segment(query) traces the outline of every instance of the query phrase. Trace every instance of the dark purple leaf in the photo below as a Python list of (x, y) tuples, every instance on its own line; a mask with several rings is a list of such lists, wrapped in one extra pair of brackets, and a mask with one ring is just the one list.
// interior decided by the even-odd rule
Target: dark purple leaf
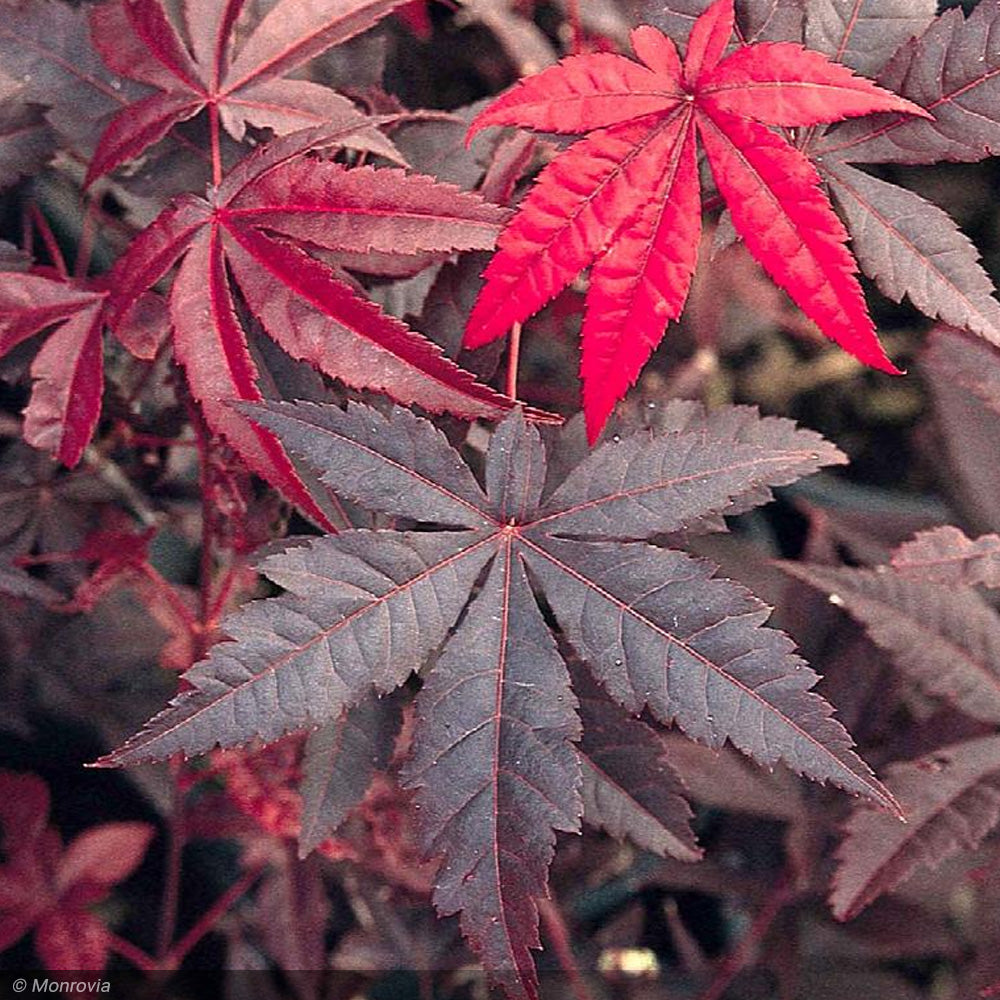
[(943, 160), (969, 162), (981, 160), (1000, 148), (1000, 52), (994, 39), (1000, 26), (1000, 6), (992, 0), (977, 3), (966, 19), (959, 7), (951, 8), (934, 20), (922, 35), (903, 46), (877, 78), (880, 85), (925, 108), (934, 116), (929, 119), (883, 114), (848, 123), (829, 132), (814, 148), (813, 153), (849, 162), (931, 163)]
[(926, 315), (972, 331), (1000, 345), (1000, 304), (993, 296), (993, 284), (979, 262), (977, 249), (944, 212), (914, 193), (841, 163), (824, 165), (822, 171), (842, 211), (851, 234), (853, 250), (864, 272), (875, 280), (882, 292), (897, 303), (905, 296)]
[(370, 695), (334, 721), (326, 723), (308, 736), (303, 759), (303, 778), (301, 789), (303, 809), (299, 839), (299, 857), (303, 858), (340, 827), (349, 811), (363, 799), (374, 775), (388, 764), (401, 721), (401, 706), (398, 699), (391, 695), (380, 698)]
[(865, 76), (874, 78), (901, 45), (924, 31), (934, 19), (938, 8), (937, 0), (812, 0), (808, 7), (805, 37), (806, 45), (850, 67)]
[(583, 737), (578, 748), (581, 769), (584, 819), (620, 839), (628, 838), (644, 849), (685, 861), (698, 861), (702, 855), (690, 826), (692, 812), (684, 796), (686, 790), (683, 782), (671, 766), (666, 750), (658, 734), (643, 722), (631, 716), (602, 692), (585, 669), (578, 669), (573, 674), (574, 690), (579, 697)]
[(935, 867), (958, 850), (975, 848), (987, 833), (1000, 821), (1000, 737), (988, 736), (942, 748), (918, 760), (891, 765), (887, 770), (886, 784), (899, 800), (908, 821), (904, 824), (868, 809), (856, 808), (847, 825), (845, 838), (838, 851), (838, 866), (829, 900), (834, 914), (840, 920), (850, 919), (881, 895), (890, 891), (920, 867)]
[(792, 421), (771, 417), (762, 418), (750, 407), (733, 407), (712, 416), (696, 405), (671, 404), (664, 418), (669, 432), (655, 438), (642, 434), (605, 442), (575, 468), (544, 504), (540, 521), (546, 532), (623, 539), (646, 537), (690, 527), (708, 514), (739, 513), (772, 499), (769, 487), (787, 484), (826, 465), (844, 463), (843, 454), (814, 432), (797, 429)]
[(746, 590), (730, 581), (712, 578), (715, 565), (680, 553), (637, 543), (582, 542), (534, 535), (526, 541), (528, 569), (539, 579), (567, 637), (613, 698), (634, 714), (647, 707), (660, 722), (678, 725), (689, 737), (717, 748), (727, 740), (766, 767), (781, 761), (800, 774), (833, 784), (895, 810), (894, 803), (851, 749), (852, 741), (823, 698), (810, 690), (819, 678), (794, 652), (793, 642), (781, 632), (761, 627), (771, 611)]
[(418, 724), (413, 757), (405, 771), (406, 784), (416, 788), (426, 852), (445, 856), (434, 893), (434, 903), (442, 915), (460, 913), (462, 930), (494, 979), (511, 998), (535, 997), (538, 983), (529, 949), (540, 947), (536, 898), (546, 895), (547, 873), (554, 849), (556, 830), (576, 832), (582, 808), (579, 765), (572, 742), (581, 735), (566, 667), (533, 599), (520, 558), (509, 542), (498, 552), (484, 586), (417, 699)]
[(892, 654), (898, 668), (927, 692), (941, 698), (969, 716), (987, 722), (1000, 722), (1000, 617), (971, 589), (938, 586), (906, 579), (893, 572), (786, 563), (783, 567), (790, 575), (830, 595), (831, 602), (841, 607), (862, 624), (875, 643)]
[(185, 674), (191, 686), (137, 735), (103, 761), (116, 766), (162, 759), (180, 751), (188, 756), (248, 742), (257, 735), (270, 742), (285, 734), (331, 721), (373, 689), (384, 693), (397, 687), (447, 635), (467, 600), (473, 583), (494, 550), (479, 533), (421, 533), (391, 537), (362, 531), (327, 537), (266, 560), (260, 570), (289, 592), (272, 601), (249, 604), (227, 623), (226, 632), (236, 641), (217, 644), (210, 657)]
[[(539, 945), (537, 899), (544, 896), (556, 830), (578, 830), (582, 788), (595, 822), (644, 845), (691, 859), (697, 856), (686, 805), (652, 728), (629, 717), (647, 705), (662, 722), (677, 720), (687, 734), (717, 747), (727, 739), (768, 767), (778, 762), (894, 809), (893, 800), (850, 749), (850, 739), (812, 687), (816, 680), (783, 634), (762, 627), (769, 610), (741, 587), (712, 577), (711, 565), (648, 544), (564, 538), (564, 520), (536, 514), (547, 468), (539, 435), (517, 410), (496, 430), (485, 461), (486, 495), (431, 425), (397, 408), (385, 416), (360, 405), (265, 404), (243, 408), (353, 500), (425, 524), (422, 532), (350, 531), (268, 556), (262, 571), (287, 593), (246, 607), (223, 627), (233, 637), (185, 675), (192, 687), (102, 764), (126, 764), (325, 725), (375, 692), (387, 692), (424, 667), (406, 783), (417, 789), (418, 822), (428, 854), (442, 856), (434, 897), (440, 913), (458, 913), (465, 934), (495, 980), (514, 998), (538, 997), (530, 951)], [(633, 459), (632, 480), (697, 461), (702, 448), (724, 476), (723, 450), (737, 463), (747, 449), (764, 464), (772, 441), (778, 456), (762, 476), (737, 472), (732, 494), (762, 503), (767, 483), (785, 482), (841, 456), (820, 438), (743, 408), (711, 416), (689, 408), (672, 416), (690, 431), (642, 432), (620, 444)], [(586, 679), (579, 684), (592, 730), (577, 751), (580, 723), (567, 669), (534, 591), (536, 587), (613, 702)], [(616, 518), (617, 537), (648, 536), (672, 518), (673, 494), (656, 484), (641, 509), (625, 505)], [(725, 491), (695, 489), (684, 510), (696, 521), (724, 503)], [(358, 765), (329, 810), (336, 818), (359, 793), (369, 765)], [(326, 754), (337, 728), (315, 739)], [(579, 492), (598, 475), (593, 469), (576, 481)], [(321, 791), (314, 800), (317, 817), (329, 803)]]
[(908, 578), (933, 583), (950, 585), (1000, 587), (1000, 535), (988, 534), (972, 540), (956, 527), (944, 526), (922, 532), (898, 548), (892, 555), (892, 564), (895, 571)]

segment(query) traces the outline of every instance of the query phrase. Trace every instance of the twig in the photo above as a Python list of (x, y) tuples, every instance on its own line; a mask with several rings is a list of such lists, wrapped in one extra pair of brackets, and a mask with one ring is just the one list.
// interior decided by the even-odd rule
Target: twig
[(518, 371), (522, 326), (520, 322), (515, 322), (511, 329), (509, 345), (507, 378), (506, 383), (506, 394), (512, 399), (517, 399), (517, 389)]
[(168, 821), (166, 875), (159, 920), (156, 951), (158, 967), (163, 967), (170, 952), (176, 926), (179, 904), (181, 864), (184, 840), (184, 832), (182, 816), (183, 796), (180, 786), (181, 763), (178, 756), (170, 762), (172, 785), (171, 807)]
[(189, 953), (216, 925), (219, 921), (230, 909), (253, 885), (264, 871), (266, 864), (262, 862), (250, 869), (226, 890), (198, 920), (195, 924), (177, 943), (164, 958), (163, 968), (176, 969)]
[(751, 964), (755, 951), (777, 917), (792, 898), (793, 889), (787, 874), (783, 874), (752, 922), (750, 928), (735, 947), (720, 960), (714, 978), (698, 1000), (719, 1000), (739, 973)]
[(109, 933), (107, 940), (110, 950), (124, 958), (137, 968), (146, 973), (156, 972), (158, 968), (156, 961), (144, 951), (126, 940), (113, 933)]
[(553, 898), (539, 898), (538, 903), (539, 914), (561, 969), (566, 976), (571, 990), (576, 1000), (592, 1000), (590, 993), (579, 971), (574, 957), (567, 927), (561, 911)]

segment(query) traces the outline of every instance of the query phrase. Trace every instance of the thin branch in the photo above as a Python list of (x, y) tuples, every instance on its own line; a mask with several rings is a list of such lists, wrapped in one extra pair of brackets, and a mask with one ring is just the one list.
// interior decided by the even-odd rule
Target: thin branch
[(578, 969), (571, 945), (568, 929), (562, 914), (554, 898), (539, 898), (538, 903), (539, 914), (561, 969), (566, 976), (568, 984), (576, 1000), (592, 1000), (591, 995)]
[(506, 394), (512, 399), (517, 399), (517, 391), (518, 371), (522, 326), (520, 322), (515, 322), (511, 329), (509, 345), (507, 378), (506, 383)]
[(721, 959), (717, 966), (715, 976), (698, 1000), (719, 1000), (740, 972), (752, 964), (759, 946), (777, 917), (794, 896), (793, 886), (787, 874), (783, 874), (757, 914), (746, 933), (734, 948)]

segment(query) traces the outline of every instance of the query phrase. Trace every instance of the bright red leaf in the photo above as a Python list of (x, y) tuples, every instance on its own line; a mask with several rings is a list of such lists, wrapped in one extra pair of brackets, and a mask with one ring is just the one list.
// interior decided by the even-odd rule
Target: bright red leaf
[(470, 418), (499, 419), (514, 404), (447, 359), (438, 347), (360, 295), (346, 273), (309, 255), (307, 248), (351, 255), (355, 267), (372, 251), (378, 259), (409, 259), (427, 252), (442, 258), (455, 251), (491, 248), (506, 213), (478, 196), (403, 170), (349, 169), (336, 162), (302, 157), (312, 147), (339, 143), (357, 130), (354, 112), (326, 127), (280, 138), (240, 162), (222, 182), (212, 202), (190, 195), (180, 196), (135, 241), (113, 271), (110, 322), (113, 328), (132, 311), (138, 296), (180, 262), (170, 295), (174, 352), (211, 429), (224, 436), (249, 466), (321, 524), (329, 522), (274, 436), (229, 405), (232, 400), (261, 401), (257, 366), (250, 352), (240, 304), (286, 353), (351, 386), (383, 391), (400, 402)]
[(235, 55), (231, 55), (232, 31), (245, 0), (184, 0), (182, 9), (187, 36), (184, 40), (166, 13), (162, 0), (114, 0), (94, 7), (90, 19), (94, 43), (108, 67), (126, 77), (156, 88), (156, 92), (120, 110), (106, 127), (88, 169), (87, 183), (140, 155), (177, 125), (207, 108), (233, 137), (241, 140), (248, 125), (272, 129), (277, 135), (353, 116), (357, 129), (352, 138), (353, 145), (398, 159), (392, 143), (366, 120), (343, 95), (309, 80), (287, 80), (282, 77), (332, 47), (367, 29), (407, 0), (324, 0), (306, 5), (297, 0), (282, 0), (263, 18)]
[(545, 169), (498, 241), (498, 251), (485, 272), (486, 283), (470, 316), (465, 342), (468, 347), (482, 346), (536, 312), (586, 267), (593, 265), (582, 337), (583, 396), (589, 439), (594, 442), (618, 399), (623, 396), (662, 337), (664, 323), (681, 315), (697, 260), (701, 205), (694, 138), (698, 136), (736, 229), (763, 267), (825, 334), (867, 364), (888, 372), (897, 372), (879, 344), (856, 275), (856, 263), (846, 246), (847, 234), (822, 190), (812, 162), (770, 126), (810, 126), (882, 110), (926, 116), (928, 112), (815, 53), (790, 42), (745, 44), (726, 56), (734, 25), (733, 0), (717, 0), (695, 21), (683, 63), (672, 40), (654, 27), (640, 26), (631, 35), (640, 63), (609, 53), (573, 56), (510, 89), (475, 119), (469, 134), (493, 125), (515, 125), (549, 132), (589, 134), (560, 155)]

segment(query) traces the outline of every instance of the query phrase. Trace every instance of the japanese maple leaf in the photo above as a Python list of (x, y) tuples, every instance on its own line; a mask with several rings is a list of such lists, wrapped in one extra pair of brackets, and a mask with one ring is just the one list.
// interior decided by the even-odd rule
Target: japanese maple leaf
[(339, 269), (310, 256), (306, 248), (351, 255), (350, 267), (363, 267), (371, 254), (374, 266), (428, 252), (439, 254), (492, 247), (505, 211), (476, 196), (428, 177), (392, 169), (355, 168), (302, 155), (314, 147), (335, 145), (356, 131), (353, 113), (328, 126), (281, 137), (242, 160), (210, 195), (211, 201), (190, 194), (177, 198), (133, 242), (111, 275), (110, 325), (127, 316), (139, 296), (181, 261), (169, 297), (174, 353), (211, 429), (224, 436), (249, 466), (320, 523), (330, 522), (276, 439), (228, 404), (232, 400), (261, 400), (260, 373), (250, 350), (239, 304), (286, 353), (351, 386), (384, 391), (399, 402), (470, 418), (499, 419), (514, 404), (444, 357), (437, 346), (360, 295), (355, 282)]
[(582, 333), (583, 398), (589, 439), (594, 442), (617, 400), (623, 396), (662, 337), (665, 321), (680, 317), (696, 263), (702, 213), (695, 138), (700, 139), (719, 192), (729, 208), (735, 228), (762, 266), (824, 333), (862, 361), (886, 372), (897, 372), (879, 344), (846, 243), (847, 233), (830, 205), (813, 164), (772, 127), (808, 126), (878, 111), (896, 111), (927, 117), (927, 112), (803, 46), (786, 42), (747, 44), (724, 56), (734, 28), (733, 0), (717, 0), (694, 22), (683, 65), (673, 40), (651, 26), (639, 26), (630, 36), (640, 63), (609, 53), (574, 56), (516, 85), (477, 117), (469, 134), (492, 125), (517, 125), (548, 132), (589, 134), (558, 156), (543, 172), (498, 241), (498, 251), (484, 272), (485, 284), (469, 318), (465, 346), (480, 347), (538, 310), (587, 266), (593, 265)]
[[(994, 533), (970, 540), (957, 527), (947, 526), (920, 533), (893, 552), (892, 565), (871, 569), (788, 564), (785, 570), (803, 582), (836, 597), (835, 603), (862, 625), (874, 642), (890, 654), (898, 670), (911, 682), (968, 717), (995, 727), (1000, 719), (1000, 617), (974, 588), (978, 584), (995, 587), (1000, 581), (1000, 536)], [(829, 900), (836, 918), (849, 920), (922, 867), (935, 868), (956, 851), (974, 849), (1000, 821), (1000, 736), (993, 734), (951, 743), (915, 760), (895, 762), (887, 770), (887, 782), (906, 812), (907, 824), (885, 823), (856, 810), (847, 823)]]
[(108, 67), (124, 76), (156, 88), (156, 92), (122, 109), (110, 121), (89, 164), (87, 183), (134, 158), (167, 134), (173, 126), (209, 108), (213, 130), (220, 124), (236, 139), (242, 139), (247, 125), (270, 128), (280, 135), (354, 114), (358, 127), (353, 143), (398, 159), (389, 140), (370, 125), (348, 100), (327, 87), (304, 79), (285, 80), (285, 75), (330, 48), (370, 27), (406, 0), (323, 0), (307, 4), (299, 0), (280, 0), (261, 21), (231, 59), (231, 34), (246, 0), (185, 0), (181, 7), (188, 38), (186, 43), (169, 19), (162, 0), (112, 0), (93, 9), (91, 16), (92, 40)]
[[(24, 438), (29, 444), (47, 451), (70, 468), (78, 463), (92, 436), (99, 416), (103, 389), (103, 331), (106, 321), (107, 291), (102, 280), (72, 280), (39, 268), (35, 273), (0, 272), (0, 358), (27, 339), (47, 329), (51, 331), (31, 364), (32, 394), (24, 413)], [(124, 344), (139, 357), (151, 358), (155, 350), (151, 332), (157, 325), (150, 311), (139, 317), (140, 308), (149, 305), (154, 296), (146, 295), (137, 298), (121, 316), (117, 329)]]
[(35, 949), (44, 967), (54, 970), (103, 970), (107, 959), (109, 933), (103, 922), (90, 911), (90, 907), (106, 898), (113, 886), (128, 877), (140, 864), (155, 830), (148, 824), (137, 822), (106, 823), (85, 831), (64, 848), (57, 830), (48, 825), (49, 791), (44, 781), (34, 775), (0, 772), (0, 830), (5, 861), (0, 867), (0, 951), (5, 950), (33, 929)]
[[(173, 703), (101, 764), (132, 764), (329, 726), (425, 667), (404, 781), (415, 790), (415, 816), (427, 854), (442, 857), (433, 899), (442, 914), (459, 913), (463, 931), (496, 982), (517, 999), (538, 996), (530, 949), (539, 947), (536, 899), (544, 894), (557, 831), (575, 832), (583, 815), (598, 826), (689, 862), (699, 856), (680, 789), (650, 726), (634, 718), (641, 714), (717, 748), (727, 740), (768, 767), (781, 760), (796, 771), (894, 809), (895, 803), (851, 749), (851, 740), (813, 687), (817, 679), (782, 633), (763, 626), (769, 610), (743, 587), (714, 575), (716, 566), (648, 540), (688, 529), (712, 528), (722, 512), (742, 511), (769, 500), (770, 489), (844, 458), (818, 435), (740, 406), (708, 414), (695, 403), (664, 407), (662, 429), (620, 437), (600, 446), (553, 488), (546, 489), (547, 457), (538, 432), (516, 411), (499, 424), (485, 459), (485, 488), (433, 425), (398, 407), (386, 416), (369, 407), (271, 403), (243, 407), (344, 496), (424, 530), (354, 530), (313, 540), (267, 557), (261, 570), (285, 592), (273, 600), (252, 602), (223, 627), (231, 637), (185, 675), (188, 684)], [(310, 748), (329, 775), (338, 765), (336, 743), (366, 722), (352, 715)], [(310, 841), (326, 833), (345, 801), (320, 804), (326, 792), (310, 791)], [(567, 642), (574, 649), (575, 680), (563, 655)]]

